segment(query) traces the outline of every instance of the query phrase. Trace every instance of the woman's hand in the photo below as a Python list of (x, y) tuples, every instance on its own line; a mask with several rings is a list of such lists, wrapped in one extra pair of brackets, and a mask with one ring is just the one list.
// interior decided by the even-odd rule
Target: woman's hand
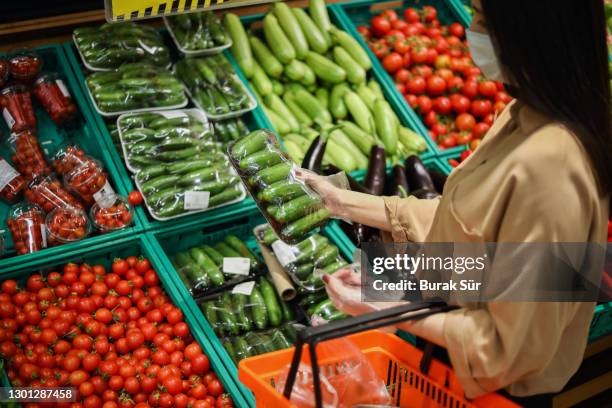
[(324, 176), (320, 176), (308, 171), (301, 169), (296, 169), (295, 174), (296, 178), (303, 181), (308, 186), (314, 190), (318, 194), (319, 194), (325, 205), (331, 212), (333, 216), (339, 217), (343, 217), (343, 213), (342, 196), (343, 190), (334, 185)]

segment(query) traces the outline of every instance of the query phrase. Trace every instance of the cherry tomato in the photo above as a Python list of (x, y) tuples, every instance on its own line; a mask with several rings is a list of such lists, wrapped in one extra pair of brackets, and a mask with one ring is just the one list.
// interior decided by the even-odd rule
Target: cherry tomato
[(381, 37), (387, 34), (391, 29), (391, 22), (383, 16), (377, 16), (372, 18), (370, 22), (372, 31), (376, 36)]
[(384, 57), (382, 62), (384, 67), (387, 72), (391, 73), (395, 72), (401, 68), (403, 64), (403, 60), (400, 54), (395, 52), (393, 52)]

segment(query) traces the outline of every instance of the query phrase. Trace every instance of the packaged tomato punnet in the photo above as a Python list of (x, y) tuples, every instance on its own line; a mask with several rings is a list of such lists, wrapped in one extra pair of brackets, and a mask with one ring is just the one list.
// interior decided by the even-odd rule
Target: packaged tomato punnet
[(93, 160), (90, 156), (88, 156), (82, 148), (75, 144), (65, 144), (55, 151), (52, 158), (52, 164), (54, 169), (58, 174), (63, 176), (71, 171), (76, 167), (81, 165), (88, 161)]
[(23, 50), (18, 50), (12, 53), (9, 59), (10, 69), (10, 73), (13, 79), (18, 82), (29, 85), (36, 79), (42, 68), (43, 62), (39, 55), (35, 51), (28, 49), (21, 49)]
[(36, 119), (32, 103), (30, 91), (24, 85), (12, 85), (5, 88), (0, 91), (0, 105), (2, 108), (2, 114), (7, 125), (11, 132), (18, 132), (23, 130), (36, 128)]
[(21, 174), (29, 181), (37, 177), (50, 174), (52, 170), (47, 162), (37, 136), (30, 130), (24, 130), (13, 134), (9, 138), (9, 143), (13, 151), (12, 160)]
[(44, 216), (42, 209), (37, 205), (24, 202), (14, 205), (9, 212), (7, 220), (8, 228), (11, 234), (16, 252), (20, 255), (31, 253), (41, 250), (47, 246)]
[(1, 158), (0, 159), (0, 197), (9, 203), (14, 203), (22, 192), (26, 185), (26, 182), (22, 175), (11, 166), (8, 162)]
[(54, 208), (63, 208), (70, 207), (83, 209), (83, 205), (64, 188), (54, 175), (42, 177), (38, 177), (30, 182), (25, 192), (25, 196), (28, 201), (39, 206), (47, 213), (51, 212)]
[(33, 92), (38, 101), (49, 115), (55, 124), (59, 126), (69, 121), (75, 117), (77, 111), (69, 91), (59, 75), (54, 73), (41, 75), (35, 82), (33, 88)]
[(100, 163), (95, 160), (88, 160), (79, 165), (74, 167), (71, 171), (64, 175), (64, 183), (68, 189), (85, 203), (88, 207), (92, 205), (96, 202), (103, 201), (107, 197), (114, 194), (112, 188), (108, 182), (107, 177)]
[(90, 216), (96, 228), (102, 233), (106, 233), (126, 228), (133, 224), (133, 214), (132, 209), (127, 199), (118, 195), (114, 195), (109, 197), (109, 205), (97, 203), (93, 204), (90, 210)]
[(91, 231), (91, 225), (86, 213), (83, 210), (71, 207), (66, 207), (62, 208), (56, 208), (47, 215), (45, 221), (46, 229), (48, 236), (48, 245), (55, 246), (80, 240), (86, 237)]

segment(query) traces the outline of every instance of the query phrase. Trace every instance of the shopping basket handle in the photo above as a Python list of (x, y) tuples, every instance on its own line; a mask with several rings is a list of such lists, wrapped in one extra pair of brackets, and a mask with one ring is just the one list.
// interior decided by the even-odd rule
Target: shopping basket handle
[(294, 354), (285, 384), (283, 395), (289, 400), (295, 382), (304, 344), (308, 344), (311, 358), (314, 389), (315, 387), (316, 408), (322, 407), (322, 396), (318, 363), (316, 355), (316, 346), (319, 342), (342, 337), (364, 331), (376, 329), (410, 320), (420, 319), (433, 314), (449, 311), (457, 307), (450, 306), (439, 300), (431, 300), (420, 302), (413, 302), (375, 312), (328, 323), (317, 327), (307, 327), (299, 330), (297, 335)]

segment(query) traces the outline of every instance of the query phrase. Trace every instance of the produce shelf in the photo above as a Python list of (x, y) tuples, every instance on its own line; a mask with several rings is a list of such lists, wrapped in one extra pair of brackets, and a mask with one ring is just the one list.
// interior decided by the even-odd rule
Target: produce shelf
[[(59, 128), (53, 123), (50, 117), (38, 103), (34, 102), (37, 125), (36, 134), (47, 157), (57, 148), (66, 142), (76, 143), (84, 149), (86, 153), (96, 159), (101, 161), (112, 187), (116, 193), (125, 197), (131, 189), (125, 184), (95, 124), (88, 102), (72, 72), (72, 68), (62, 49), (61, 45), (50, 45), (39, 47), (35, 49), (43, 60), (43, 72), (58, 72), (69, 89), (78, 111), (76, 124), (69, 129)], [(32, 264), (51, 256), (63, 253), (68, 250), (85, 248), (100, 243), (118, 239), (122, 237), (129, 236), (142, 230), (142, 225), (138, 217), (134, 217), (134, 225), (130, 228), (111, 233), (95, 235), (73, 243), (49, 248), (29, 254), (14, 256), (15, 252), (11, 235), (7, 228), (6, 220), (10, 207), (6, 202), (0, 200), (0, 231), (3, 231), (6, 253), (0, 260), (0, 271), (7, 271), (17, 267)], [(0, 153), (10, 163), (10, 148), (4, 143)], [(3, 119), (0, 125), (0, 133), (6, 135), (10, 133)], [(7, 142), (5, 136), (3, 143)]]
[[(175, 224), (190, 224), (202, 218), (220, 223), (256, 211), (256, 206), (252, 198), (249, 197), (238, 203), (216, 209), (212, 209), (203, 213), (185, 216), (171, 221), (156, 221), (143, 206), (137, 206), (135, 210), (141, 224), (146, 231), (158, 229), (169, 223)], [(91, 112), (92, 120), (101, 136), (101, 141), (105, 144), (107, 152), (114, 162), (120, 176), (128, 191), (136, 190), (135, 182), (127, 169), (121, 154), (115, 147), (111, 136), (107, 128), (103, 117), (96, 113), (91, 99), (86, 98), (85, 102)], [(86, 91), (84, 69), (78, 56), (76, 48), (72, 42), (66, 42), (63, 46), (64, 51), (72, 67), (73, 74), (82, 91)], [(259, 114), (260, 108), (258, 108), (241, 116), (250, 130), (257, 129), (268, 126), (266, 122), (262, 120), (263, 113)], [(234, 60), (230, 59), (231, 64), (236, 68)], [(224, 52), (227, 57), (230, 52)], [(168, 46), (172, 47), (170, 41)], [(193, 107), (190, 103), (189, 107)]]
[(52, 254), (43, 259), (13, 268), (9, 271), (2, 270), (1, 280), (14, 279), (23, 284), (27, 277), (36, 272), (45, 273), (52, 270), (57, 270), (69, 262), (85, 262), (91, 265), (101, 264), (109, 268), (115, 258), (124, 258), (130, 256), (142, 256), (147, 258), (158, 275), (162, 286), (174, 304), (181, 309), (195, 339), (200, 345), (203, 351), (209, 358), (212, 369), (216, 372), (225, 389), (232, 397), (236, 407), (247, 407), (234, 377), (227, 372), (223, 363), (212, 340), (201, 328), (199, 322), (201, 315), (195, 314), (192, 309), (186, 306), (192, 298), (186, 298), (185, 293), (178, 290), (173, 282), (176, 278), (175, 273), (167, 268), (165, 264), (158, 259), (158, 244), (145, 235), (118, 238), (112, 242), (101, 243), (87, 248), (73, 248), (61, 253)]
[[(218, 354), (226, 369), (229, 376), (237, 383), (245, 399), (251, 407), (256, 405), (252, 392), (238, 381), (238, 370), (196, 303), (178, 276), (170, 260), (176, 253), (198, 245), (219, 242), (228, 235), (232, 234), (237, 236), (245, 242), (249, 248), (259, 253), (253, 230), (256, 226), (266, 223), (265, 219), (260, 214), (257, 214), (234, 220), (226, 225), (213, 225), (207, 220), (200, 220), (189, 225), (172, 225), (146, 234), (149, 238), (153, 250), (164, 271), (168, 274), (176, 292), (185, 300), (183, 310), (189, 310), (189, 314), (195, 316), (198, 327), (197, 331), (205, 336)], [(352, 251), (344, 244), (342, 231), (335, 228), (337, 224), (333, 221), (322, 229), (322, 234), (327, 236), (333, 243), (339, 247), (341, 255), (348, 260), (352, 259)]]
[(412, 123), (412, 128), (419, 134), (425, 137), (435, 155), (439, 155), (446, 152), (460, 152), (466, 149), (465, 145), (443, 150), (430, 137), (427, 128), (420, 117), (404, 99), (396, 87), (393, 80), (385, 70), (380, 62), (357, 31), (357, 25), (368, 25), (371, 18), (385, 9), (392, 9), (401, 12), (408, 7), (421, 8), (427, 5), (434, 5), (438, 11), (438, 17), (441, 23), (446, 25), (456, 21), (466, 27), (470, 25), (471, 17), (463, 5), (459, 0), (406, 0), (402, 1), (392, 0), (381, 1), (371, 0), (355, 0), (330, 6), (333, 14), (337, 16), (341, 28), (348, 32), (355, 37), (367, 52), (373, 64), (373, 69), (385, 91), (389, 93), (395, 104), (400, 106)]

